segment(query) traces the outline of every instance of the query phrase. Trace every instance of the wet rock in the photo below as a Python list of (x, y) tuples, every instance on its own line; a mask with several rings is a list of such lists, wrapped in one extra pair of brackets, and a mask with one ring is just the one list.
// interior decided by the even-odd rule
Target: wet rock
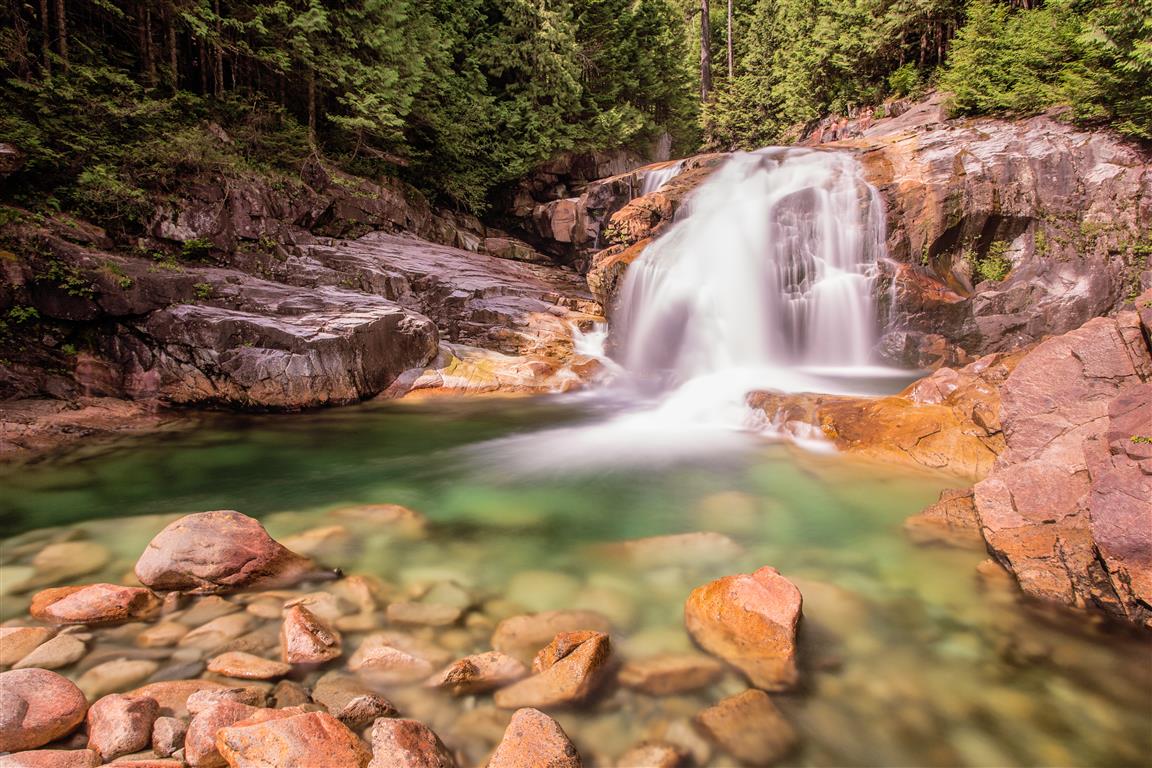
[(622, 686), (655, 696), (667, 696), (706, 688), (716, 682), (724, 675), (724, 665), (712, 658), (698, 654), (661, 656), (627, 661), (620, 670), (618, 680)]
[(41, 591), (34, 596), (29, 610), (32, 616), (42, 621), (59, 624), (82, 624), (97, 625), (137, 620), (151, 617), (159, 611), (161, 602), (158, 596), (147, 589), (106, 584), (52, 588)]
[(612, 558), (621, 558), (639, 567), (646, 568), (718, 564), (730, 562), (743, 554), (744, 550), (737, 542), (724, 534), (712, 532), (693, 532), (650, 537), (603, 546), (603, 553)]
[(217, 595), (205, 595), (195, 597), (193, 603), (177, 617), (171, 617), (190, 627), (199, 627), (223, 616), (231, 614), (240, 610), (240, 606), (233, 602)]
[(218, 746), (217, 737), (220, 730), (245, 721), (250, 724), (276, 719), (290, 718), (304, 713), (303, 708), (265, 709), (230, 700), (217, 700), (206, 704), (197, 711), (189, 724), (185, 738), (185, 759), (192, 768), (220, 768), (227, 764)]
[(196, 648), (207, 651), (214, 651), (248, 632), (254, 623), (253, 617), (244, 613), (231, 613), (214, 619), (203, 625), (189, 631), (177, 643), (182, 648)]
[(234, 511), (223, 510), (188, 515), (170, 524), (153, 539), (136, 563), (136, 574), (143, 584), (158, 590), (178, 590), (199, 593), (216, 593), (248, 588), (271, 588), (293, 584), (318, 570), (312, 561), (290, 551), (271, 538), (258, 521)]
[(311, 712), (286, 718), (254, 723), (239, 722), (218, 732), (217, 745), (220, 753), (231, 768), (261, 768), (265, 766), (338, 766), (350, 768), (364, 768), (373, 757), (368, 749), (348, 727), (327, 713)]
[(207, 671), (228, 677), (245, 679), (264, 680), (283, 676), (291, 672), (292, 666), (288, 664), (260, 657), (249, 653), (235, 651), (222, 654), (211, 659), (207, 665)]
[(672, 743), (650, 741), (638, 744), (621, 755), (616, 762), (617, 768), (685, 768), (689, 761), (689, 753)]
[(728, 754), (746, 764), (756, 766), (771, 765), (788, 754), (797, 744), (797, 733), (764, 692), (756, 690), (749, 690), (725, 699), (699, 713), (695, 720), (695, 725)]
[(421, 722), (410, 719), (380, 718), (372, 727), (372, 758), (368, 768), (456, 768), (456, 760), (434, 732)]
[(136, 645), (143, 648), (158, 648), (175, 646), (189, 631), (189, 627), (175, 621), (166, 621), (150, 626), (137, 636), (135, 640)]
[(387, 609), (386, 614), (389, 621), (396, 624), (411, 625), (434, 626), (438, 627), (449, 626), (456, 623), (462, 614), (462, 609), (449, 605), (421, 602), (400, 602), (390, 604)]
[(163, 758), (168, 757), (183, 749), (188, 725), (181, 719), (166, 716), (157, 718), (154, 723), (152, 731), (151, 743), (153, 751), (156, 755)]
[(51, 638), (54, 633), (53, 629), (42, 627), (0, 627), (0, 666), (12, 666), (28, 655), (36, 648)]
[(332, 517), (369, 522), (386, 530), (412, 534), (422, 534), (427, 526), (427, 519), (418, 512), (396, 504), (375, 504), (373, 505), (356, 505), (337, 508), (326, 513)]
[(89, 748), (98, 751), (105, 761), (142, 750), (150, 744), (153, 725), (158, 715), (159, 707), (155, 699), (149, 697), (117, 695), (100, 697), (88, 710), (87, 717)]
[(536, 709), (524, 708), (516, 711), (501, 740), (488, 763), (488, 768), (536, 768), (543, 765), (549, 768), (579, 768), (582, 764), (579, 754), (567, 735), (556, 721)]
[(68, 679), (54, 672), (38, 669), (24, 669), (0, 673), (0, 752), (30, 750), (46, 744), (71, 732), (83, 721), (88, 705), (83, 692)]
[(31, 562), (37, 574), (28, 586), (37, 586), (58, 583), (96, 572), (105, 566), (111, 560), (111, 554), (103, 545), (90, 541), (68, 541), (49, 544), (37, 553)]
[(350, 728), (357, 732), (379, 718), (394, 717), (399, 713), (390, 702), (360, 682), (356, 677), (336, 671), (325, 673), (316, 683), (312, 692), (312, 700), (326, 708), (328, 712)]
[(81, 659), (87, 651), (87, 646), (83, 641), (71, 635), (60, 635), (43, 643), (13, 666), (16, 669), (35, 667), (46, 669), (57, 669), (71, 665)]
[(142, 682), (159, 669), (158, 662), (145, 659), (117, 659), (99, 664), (87, 670), (75, 682), (88, 698), (92, 700), (108, 694), (123, 691)]
[(394, 640), (390, 636), (377, 634), (367, 637), (349, 660), (349, 668), (379, 684), (406, 684), (424, 680), (434, 672), (434, 665), (428, 659), (414, 653), (396, 647), (390, 644)]
[(284, 538), (282, 544), (291, 551), (310, 557), (342, 546), (348, 543), (350, 536), (348, 529), (340, 524), (315, 528)]
[(495, 705), (507, 709), (517, 709), (523, 707), (545, 708), (580, 703), (587, 699), (603, 680), (610, 654), (610, 642), (607, 634), (596, 632), (559, 633), (551, 644), (540, 652), (533, 664), (537, 674), (497, 691), (494, 697)]
[(484, 693), (513, 683), (527, 676), (529, 672), (526, 666), (517, 659), (497, 651), (472, 655), (458, 660), (429, 680), (429, 685), (444, 689), (456, 696)]
[(221, 687), (195, 691), (189, 694), (186, 701), (187, 710), (190, 714), (195, 715), (220, 702), (230, 702), (243, 704), (255, 708), (263, 708), (267, 702), (266, 689), (252, 685), (251, 686)]
[(948, 489), (942, 492), (938, 502), (928, 507), (918, 514), (905, 519), (904, 530), (916, 544), (941, 544), (949, 546), (970, 547), (983, 545), (983, 539), (979, 529), (980, 523), (975, 509), (974, 494), (971, 489)]
[(340, 656), (342, 652), (342, 640), (339, 632), (301, 605), (295, 605), (285, 611), (280, 635), (282, 652), (282, 657), (288, 664), (317, 664), (327, 662)]
[(95, 768), (103, 763), (99, 754), (93, 750), (85, 749), (76, 750), (54, 749), (26, 751), (0, 756), (0, 768)]
[(796, 629), (801, 613), (802, 598), (798, 589), (774, 568), (764, 567), (749, 575), (745, 574), (723, 577), (694, 590), (685, 604), (685, 622), (688, 632), (703, 649), (740, 669), (755, 686), (769, 690), (782, 690), (792, 687), (797, 682), (796, 653)]
[(150, 697), (158, 702), (160, 715), (169, 717), (186, 718), (189, 714), (187, 703), (192, 694), (204, 691), (219, 691), (228, 690), (227, 686), (219, 682), (195, 679), (172, 680), (153, 682), (130, 691), (129, 695)]
[(550, 642), (558, 633), (587, 630), (607, 633), (610, 629), (610, 623), (603, 615), (593, 611), (550, 611), (541, 613), (515, 616), (505, 619), (498, 624), (492, 636), (492, 647), (496, 650), (514, 657), (525, 663), (530, 663), (538, 651)]

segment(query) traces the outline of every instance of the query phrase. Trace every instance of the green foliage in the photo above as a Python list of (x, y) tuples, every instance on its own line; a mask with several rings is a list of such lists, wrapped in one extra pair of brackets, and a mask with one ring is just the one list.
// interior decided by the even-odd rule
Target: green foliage
[(193, 238), (182, 242), (181, 247), (181, 254), (184, 259), (201, 261), (207, 259), (210, 255), (213, 245), (209, 239), (205, 238)]
[(39, 319), (39, 313), (34, 307), (21, 305), (17, 305), (10, 308), (6, 316), (6, 320), (13, 325), (23, 325)]
[(915, 96), (922, 92), (924, 85), (922, 74), (918, 68), (913, 63), (906, 63), (898, 68), (888, 75), (887, 82), (891, 93), (896, 96), (901, 97)]
[(1002, 241), (995, 241), (990, 244), (986, 253), (975, 258), (973, 268), (980, 281), (1001, 281), (1005, 279), (1011, 270), (1013, 265), (1007, 254), (1009, 243)]
[(1134, 444), (1152, 444), (1152, 436), (1140, 435), (1132, 435), (1129, 440)]
[(95, 288), (78, 267), (63, 262), (57, 259), (52, 259), (47, 262), (45, 270), (36, 277), (51, 282), (70, 296), (78, 298), (92, 298), (95, 294)]
[(198, 282), (193, 285), (193, 289), (194, 295), (197, 300), (204, 301), (210, 300), (214, 295), (214, 288), (210, 283)]

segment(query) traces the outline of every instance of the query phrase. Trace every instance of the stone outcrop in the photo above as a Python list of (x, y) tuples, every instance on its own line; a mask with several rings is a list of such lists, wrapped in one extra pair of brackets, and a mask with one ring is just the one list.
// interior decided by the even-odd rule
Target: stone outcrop
[(768, 690), (787, 690), (798, 682), (796, 632), (801, 613), (802, 597), (797, 587), (771, 567), (763, 567), (753, 573), (723, 577), (693, 590), (685, 605), (685, 625), (692, 638), (705, 650), (731, 664), (744, 673), (754, 686)]
[[(1095, 318), (1074, 331), (1044, 341), (1023, 358), (1002, 386), (1001, 416), (1007, 444), (990, 475), (975, 486), (975, 507), (983, 534), (993, 555), (1015, 575), (1025, 593), (1045, 600), (1077, 606), (1094, 606), (1141, 624), (1152, 619), (1152, 451), (1148, 450), (1152, 421), (1152, 362), (1148, 341), (1152, 326), (1142, 325), (1136, 312), (1128, 311), (1111, 318)], [(1152, 301), (1151, 291), (1138, 299), (1138, 307)]]
[(157, 590), (216, 593), (247, 588), (285, 586), (317, 572), (317, 568), (312, 561), (288, 550), (270, 537), (259, 522), (238, 512), (223, 510), (187, 515), (172, 523), (154, 537), (136, 563), (135, 572), (141, 582)]

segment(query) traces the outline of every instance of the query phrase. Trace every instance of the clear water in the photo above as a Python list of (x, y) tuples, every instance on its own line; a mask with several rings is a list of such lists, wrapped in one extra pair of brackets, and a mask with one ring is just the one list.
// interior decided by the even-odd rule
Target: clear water
[[(508, 446), (544, 427), (575, 427), (609, 417), (613, 404), (572, 397), (361, 406), (305, 415), (207, 418), (196, 427), (74, 452), (33, 466), (1, 470), (3, 537), (28, 529), (69, 524), (113, 550), (116, 560), (83, 580), (120, 580), (153, 534), (174, 514), (226, 507), (261, 517), (277, 537), (334, 523), (325, 510), (350, 503), (395, 502), (417, 509), (433, 521), (426, 537), (413, 541), (341, 520), (353, 535), (322, 553), (325, 561), (350, 573), (373, 573), (400, 588), (427, 579), (455, 578), (487, 603), (496, 597), (532, 609), (593, 607), (613, 615), (616, 653), (633, 657), (691, 647), (682, 627), (682, 602), (693, 587), (719, 575), (772, 564), (798, 583), (806, 600), (801, 634), (802, 688), (774, 698), (802, 735), (802, 745), (785, 766), (1144, 766), (1152, 753), (1152, 644), (1114, 626), (1100, 625), (1022, 603), (1013, 591), (976, 577), (983, 552), (915, 547), (904, 538), (901, 521), (934, 499), (946, 480), (747, 439), (741, 449), (657, 463), (526, 466)], [(591, 765), (607, 765), (640, 738), (683, 735), (694, 712), (745, 685), (731, 674), (706, 692), (663, 698), (613, 691), (588, 710), (556, 713)], [(456, 700), (415, 688), (386, 690), (406, 714), (426, 719), (451, 746), (460, 748), (479, 765), (508, 717), (492, 709), (487, 698)], [(621, 539), (695, 530), (719, 530), (742, 544), (746, 555), (726, 561), (638, 568), (600, 551), (598, 546)], [(464, 629), (428, 632), (456, 654), (485, 649), (492, 628), (476, 615)], [(24, 610), (27, 596), (7, 595), (0, 609), (5, 619)], [(708, 765), (732, 765), (730, 758), (713, 751)], [(9, 576), (21, 565), (1, 554)]]

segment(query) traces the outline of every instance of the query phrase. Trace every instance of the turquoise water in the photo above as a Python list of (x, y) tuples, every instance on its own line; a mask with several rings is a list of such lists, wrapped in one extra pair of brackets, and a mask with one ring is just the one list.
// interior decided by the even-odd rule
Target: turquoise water
[[(278, 538), (337, 524), (346, 530), (316, 552), (325, 563), (351, 574), (370, 573), (403, 593), (447, 579), (467, 587), (478, 605), (461, 627), (421, 632), (455, 654), (487, 649), (493, 621), (513, 611), (595, 607), (613, 619), (615, 652), (624, 659), (691, 649), (682, 627), (682, 603), (691, 589), (717, 576), (771, 564), (797, 583), (806, 598), (801, 635), (802, 687), (774, 698), (801, 735), (801, 747), (783, 764), (816, 766), (1142, 766), (1152, 751), (1152, 645), (1124, 630), (1026, 604), (1000, 580), (977, 576), (982, 551), (915, 547), (903, 536), (901, 521), (935, 499), (949, 480), (771, 444), (645, 468), (623, 460), (589, 470), (578, 462), (543, 473), (523, 470), (498, 438), (599, 420), (605, 407), (588, 400), (547, 398), (370, 405), (302, 415), (204, 418), (195, 427), (78, 450), (32, 466), (0, 469), (4, 589), (0, 618), (25, 611), (27, 596), (11, 586), (32, 573), (27, 542), (50, 535), (37, 530), (62, 525), (55, 535), (93, 540), (111, 554), (101, 569), (69, 581), (123, 580), (151, 535), (176, 514), (226, 507), (259, 517)], [(724, 754), (693, 742), (687, 722), (701, 708), (745, 686), (731, 673), (706, 692), (662, 698), (611, 690), (585, 710), (557, 714), (590, 765), (610, 765), (628, 746), (644, 738), (668, 738), (695, 747), (705, 765), (732, 765)], [(479, 764), (503, 728), (487, 697), (454, 701), (422, 689), (388, 689), (404, 713), (428, 720), (446, 742)], [(743, 555), (703, 553), (692, 562), (630, 564), (602, 546), (628, 538), (704, 530), (724, 533), (740, 545)], [(427, 534), (416, 539), (327, 514), (335, 506), (398, 502), (430, 519)], [(554, 441), (539, 443), (540, 453), (556, 449)]]

